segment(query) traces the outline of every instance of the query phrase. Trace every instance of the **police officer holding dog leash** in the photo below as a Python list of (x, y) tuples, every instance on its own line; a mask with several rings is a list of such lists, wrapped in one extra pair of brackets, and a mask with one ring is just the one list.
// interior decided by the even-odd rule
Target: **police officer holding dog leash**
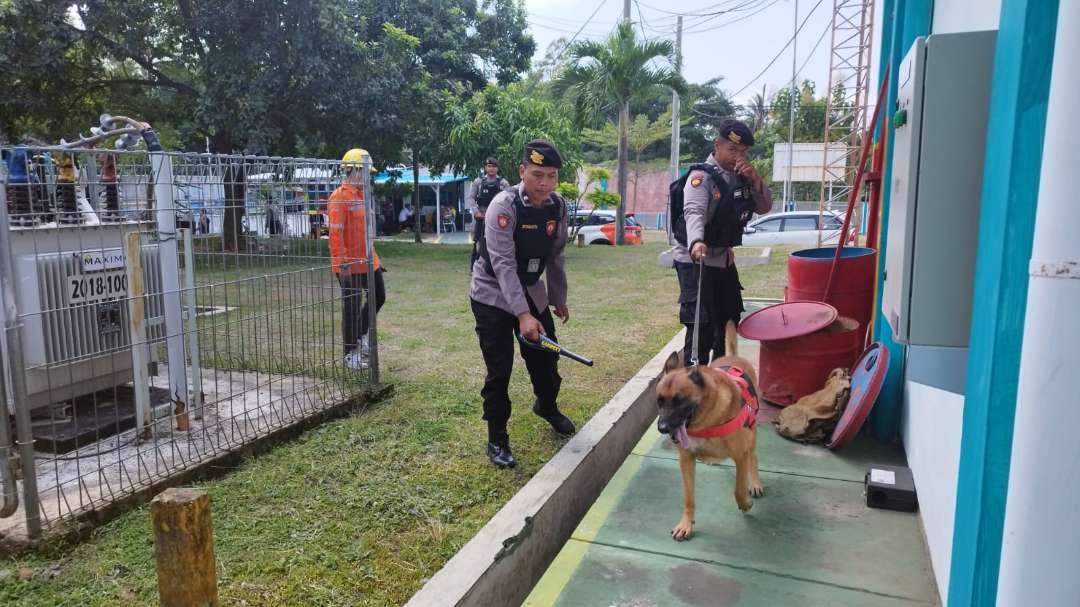
[[(732, 247), (741, 244), (743, 229), (754, 213), (765, 214), (772, 208), (772, 197), (769, 188), (747, 159), (746, 152), (754, 144), (753, 134), (745, 123), (733, 119), (724, 119), (717, 129), (712, 153), (703, 164), (694, 165), (684, 178), (673, 185), (672, 229), (677, 242), (674, 252), (674, 265), (680, 285), (680, 321), (687, 329), (684, 350), (684, 362), (687, 366), (696, 361), (708, 363), (711, 349), (713, 359), (724, 355), (724, 327), (728, 319), (738, 323), (744, 310), (739, 279)], [(695, 313), (699, 290), (701, 300), (698, 353), (693, 352)], [(677, 213), (675, 191), (681, 186), (682, 213)]]
[[(508, 391), (514, 353), (515, 331), (531, 342), (538, 342), (541, 335), (556, 340), (552, 310), (565, 324), (569, 319), (564, 251), (567, 240), (567, 208), (564, 200), (554, 192), (562, 160), (554, 145), (544, 140), (534, 140), (526, 144), (519, 170), (521, 183), (496, 195), (486, 210), (484, 236), (478, 243), (478, 256), (472, 268), (469, 294), (476, 323), (476, 330), (487, 371), (482, 393), (484, 418), (488, 426), (487, 456), (498, 468), (513, 468), (516, 464), (511, 450), (507, 428), (511, 407)], [(533, 412), (546, 420), (559, 435), (568, 436), (576, 432), (573, 422), (558, 410), (557, 401), (561, 380), (558, 370), (558, 354), (521, 345), (521, 350), (532, 384), (535, 397)]]

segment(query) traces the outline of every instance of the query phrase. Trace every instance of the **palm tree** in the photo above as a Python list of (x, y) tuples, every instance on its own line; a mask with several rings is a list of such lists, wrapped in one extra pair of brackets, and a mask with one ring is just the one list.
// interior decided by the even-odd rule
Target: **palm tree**
[(768, 105), (763, 92), (760, 94), (755, 94), (750, 103), (749, 109), (752, 116), (754, 125), (753, 129), (755, 132), (763, 128), (768, 116)]
[[(620, 197), (616, 220), (616, 244), (624, 245), (624, 219), (627, 196), (628, 127), (630, 122), (630, 103), (632, 99), (646, 95), (660, 86), (684, 93), (684, 82), (677, 72), (670, 67), (676, 64), (673, 43), (663, 40), (638, 42), (631, 23), (622, 21), (607, 40), (602, 42), (582, 41), (574, 43), (569, 49), (570, 63), (553, 82), (555, 95), (572, 98), (580, 120), (592, 122), (614, 108), (618, 108), (619, 120), (618, 137), (618, 193)], [(666, 61), (668, 66), (655, 65), (654, 60)]]

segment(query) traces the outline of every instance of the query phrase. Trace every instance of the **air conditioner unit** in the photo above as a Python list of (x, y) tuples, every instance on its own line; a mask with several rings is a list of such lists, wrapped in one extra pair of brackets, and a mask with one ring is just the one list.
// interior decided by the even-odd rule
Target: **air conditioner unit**
[[(141, 228), (139, 224), (90, 226), (76, 227), (12, 229), (13, 256), (17, 283), (16, 295), (23, 324), (21, 333), (27, 376), (27, 392), (32, 407), (41, 407), (133, 381), (124, 235), (127, 231)], [(146, 333), (149, 343), (164, 339), (164, 308), (158, 246), (143, 245), (141, 254), (146, 300)], [(150, 360), (157, 360), (156, 347), (150, 347)]]

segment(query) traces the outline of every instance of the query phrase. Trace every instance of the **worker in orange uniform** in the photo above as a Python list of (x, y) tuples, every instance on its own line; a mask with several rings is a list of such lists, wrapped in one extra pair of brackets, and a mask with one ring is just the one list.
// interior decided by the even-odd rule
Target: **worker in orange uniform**
[(331, 195), (328, 202), (328, 216), (331, 265), (342, 289), (344, 364), (349, 369), (365, 369), (369, 367), (370, 354), (368, 334), (369, 328), (369, 305), (373, 288), (377, 313), (386, 300), (382, 266), (372, 244), (372, 260), (374, 267), (374, 285), (368, 285), (368, 260), (366, 256), (366, 218), (363, 187), (364, 178), (362, 163), (371, 157), (366, 150), (355, 148), (347, 151), (342, 158), (343, 182)]

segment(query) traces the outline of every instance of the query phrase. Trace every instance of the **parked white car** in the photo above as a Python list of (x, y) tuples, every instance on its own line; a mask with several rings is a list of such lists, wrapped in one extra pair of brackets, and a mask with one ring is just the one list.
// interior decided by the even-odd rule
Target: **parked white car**
[(826, 211), (821, 215), (816, 211), (792, 211), (767, 214), (751, 221), (744, 230), (743, 246), (802, 245), (817, 245), (820, 232), (822, 244), (836, 244), (844, 219), (838, 212)]
[[(615, 229), (616, 214), (614, 210), (579, 210), (572, 214), (572, 221), (575, 226), (579, 226), (578, 235), (583, 237), (585, 243), (589, 245), (596, 244), (612, 245), (615, 239)], [(642, 229), (632, 213), (624, 215), (624, 233), (626, 244), (643, 244)]]

